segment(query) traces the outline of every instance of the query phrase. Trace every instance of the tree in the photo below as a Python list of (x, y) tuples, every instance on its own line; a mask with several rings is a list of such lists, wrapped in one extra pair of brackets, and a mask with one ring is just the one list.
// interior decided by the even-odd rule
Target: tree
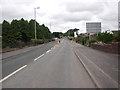
[[(34, 39), (35, 31), (35, 20), (33, 20), (33, 19), (28, 22), (28, 21), (23, 19), (22, 17), (20, 20), (12, 20), (11, 24), (8, 22), (4, 20), (2, 24), (2, 28), (3, 32), (2, 34), (3, 40), (3, 48), (10, 47), (16, 47), (22, 44), (26, 43), (31, 42), (31, 39)], [(44, 25), (39, 25), (39, 24), (37, 21), (36, 23), (37, 39), (42, 39), (38, 41), (40, 42), (40, 41), (44, 42), (43, 41), (47, 42), (45, 41), (50, 41), (51, 37), (51, 33), (48, 27), (43, 24)]]
[(14, 47), (16, 43), (16, 41), (13, 34), (15, 32), (12, 32), (11, 26), (8, 22), (4, 20), (2, 24), (2, 44), (3, 48), (8, 47)]
[(30, 38), (29, 31), (29, 25), (27, 20), (25, 20), (22, 18), (23, 19), (19, 20), (20, 29), (19, 33), (20, 32), (22, 37), (21, 40), (26, 43), (29, 42), (31, 37)]
[(21, 37), (20, 33), (20, 29), (19, 22), (18, 20), (12, 20), (11, 24), (12, 36), (15, 38), (13, 39), (20, 40), (21, 38), (19, 37)]
[(29, 32), (29, 36), (31, 39), (35, 38), (35, 20), (31, 19), (29, 22), (29, 30), (28, 28)]
[(115, 41), (120, 42), (120, 31), (119, 31), (113, 34), (114, 41), (115, 40), (117, 40)]
[(78, 35), (78, 31), (80, 30), (76, 28), (72, 30), (74, 31), (72, 32), (76, 32), (77, 37)]
[(74, 33), (73, 29), (69, 29), (66, 33), (66, 36), (74, 37)]
[(57, 38), (59, 38), (63, 36), (63, 33), (61, 32), (53, 32), (52, 35)]

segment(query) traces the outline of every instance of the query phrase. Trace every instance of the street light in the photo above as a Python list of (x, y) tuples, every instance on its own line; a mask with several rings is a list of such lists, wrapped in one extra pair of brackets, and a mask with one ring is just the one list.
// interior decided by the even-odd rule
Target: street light
[(36, 30), (36, 9), (39, 9), (41, 7), (37, 7), (33, 9), (35, 10), (34, 11), (35, 23), (35, 39), (37, 39)]

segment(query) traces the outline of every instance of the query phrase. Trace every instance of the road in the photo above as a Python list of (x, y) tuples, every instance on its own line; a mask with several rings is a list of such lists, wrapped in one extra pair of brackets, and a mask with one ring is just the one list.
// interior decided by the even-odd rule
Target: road
[[(46, 49), (45, 52), (47, 53), (41, 54), (41, 52), (39, 49), (30, 51), (25, 53), (26, 54), (19, 54), (19, 55), (7, 58), (8, 60), (3, 60), (3, 67), (7, 69), (5, 70), (11, 70), (6, 67), (8, 66), (4, 64), (4, 61), (6, 62), (10, 62), (14, 59), (19, 60), (17, 61), (13, 65), (17, 66), (20, 62), (20, 60), (24, 62), (25, 61), (29, 61), (29, 63), (23, 64), (26, 66), (24, 67), (16, 73), (12, 75), (8, 78), (2, 81), (2, 84), (3, 88), (95, 88), (99, 87), (106, 88), (117, 88), (118, 62), (118, 56), (116, 55), (104, 53), (93, 49), (82, 46), (66, 39), (62, 39), (60, 44), (57, 44), (51, 49), (46, 52)], [(48, 48), (46, 47), (42, 46), (45, 48)], [(54, 44), (50, 45), (53, 46), (53, 45)], [(19, 58), (19, 59), (17, 58), (18, 56)], [(15, 64), (18, 63), (17, 65)]]
[(3, 70), (2, 75), (3, 78), (19, 68), (26, 64), (31, 63), (29, 62), (33, 61), (33, 59), (43, 54), (44, 53), (56, 44), (56, 40), (55, 42), (51, 42), (47, 44), (40, 45), (35, 47), (31, 47), (27, 48), (14, 51), (6, 53), (3, 53), (2, 58), (3, 56), (2, 65), (2, 72)]
[(76, 43), (73, 44), (75, 44), (74, 46), (75, 52), (77, 55), (79, 59), (84, 65), (87, 70), (88, 68), (88, 72), (89, 72), (96, 83), (98, 87), (103, 88), (114, 88), (118, 87), (118, 71), (119, 73), (118, 66), (118, 62), (119, 64), (118, 59), (119, 55), (106, 53), (101, 51), (96, 50), (91, 48), (80, 45)]

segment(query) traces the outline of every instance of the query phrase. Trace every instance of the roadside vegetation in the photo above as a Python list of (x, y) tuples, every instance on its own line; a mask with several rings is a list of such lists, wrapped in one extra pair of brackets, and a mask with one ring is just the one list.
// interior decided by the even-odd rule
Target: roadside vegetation
[(52, 35), (54, 38), (62, 38), (64, 34), (61, 32), (53, 32)]
[[(90, 33), (92, 34), (83, 33), (79, 34), (78, 35), (76, 31), (73, 30), (75, 29), (70, 30), (72, 29), (68, 30), (65, 34), (68, 38), (70, 40), (72, 40), (82, 45), (93, 48), (94, 49), (95, 49), (109, 53), (118, 54), (120, 54), (119, 46), (120, 44), (120, 31), (104, 32), (96, 34)], [(74, 33), (75, 35), (75, 32), (77, 36), (75, 37)], [(79, 30), (78, 28), (77, 30)]]
[[(96, 34), (90, 34), (92, 35), (88, 34), (79, 34), (77, 33), (79, 29), (75, 29), (77, 28), (73, 29), (69, 29), (65, 34), (64, 32), (64, 36), (67, 36), (69, 40), (73, 40), (76, 41), (76, 42), (86, 46), (91, 46), (92, 43), (98, 43), (105, 44), (109, 44), (118, 42), (119, 44), (120, 40), (120, 31), (117, 31), (113, 33), (105, 32), (100, 33)], [(75, 34), (75, 32), (77, 36), (76, 38), (74, 34)]]
[(52, 33), (50, 31), (48, 27), (43, 24), (41, 26), (37, 21), (36, 23), (36, 27), (37, 37), (36, 41), (34, 38), (35, 32), (34, 26), (35, 28), (35, 20), (31, 19), (30, 21), (24, 20), (23, 18), (19, 20), (13, 19), (15, 20), (13, 20), (9, 23), (8, 21), (4, 20), (2, 23), (2, 46), (3, 50), (5, 48), (21, 48), (25, 46), (28, 46), (41, 44), (46, 43), (52, 41), (53, 41)]
[(120, 42), (120, 32), (115, 33), (111, 34), (107, 32), (102, 32), (104, 33), (98, 33), (98, 36), (97, 34), (93, 36), (95, 37), (91, 37), (90, 35), (80, 35), (77, 37), (68, 37), (68, 39), (76, 41), (76, 42), (86, 46), (91, 46), (92, 43), (97, 43), (106, 44), (110, 44), (114, 42), (115, 43), (116, 42)]

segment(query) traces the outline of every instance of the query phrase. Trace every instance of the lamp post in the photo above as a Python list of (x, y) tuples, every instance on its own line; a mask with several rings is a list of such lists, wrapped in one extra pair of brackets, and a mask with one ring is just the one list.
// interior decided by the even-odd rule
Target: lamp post
[(39, 9), (41, 7), (37, 7), (33, 9), (35, 10), (34, 11), (35, 23), (35, 39), (37, 39), (36, 30), (36, 9)]

